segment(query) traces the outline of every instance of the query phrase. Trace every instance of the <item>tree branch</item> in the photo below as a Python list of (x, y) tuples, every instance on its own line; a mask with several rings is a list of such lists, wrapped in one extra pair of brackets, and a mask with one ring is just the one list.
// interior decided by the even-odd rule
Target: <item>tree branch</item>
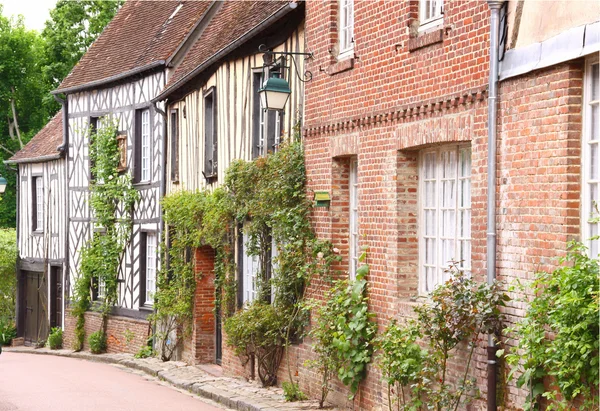
[[(17, 136), (20, 146), (21, 150), (24, 146), (23, 141), (22, 141), (19, 128), (16, 112), (14, 95), (15, 93), (14, 87), (11, 87), (11, 89), (13, 96), (10, 100), (13, 118), (13, 120), (12, 124), (16, 131)], [(10, 125), (9, 128), (10, 130)]]
[(12, 151), (8, 149), (1, 144), (0, 145), (0, 149), (1, 149), (12, 155), (16, 154)]

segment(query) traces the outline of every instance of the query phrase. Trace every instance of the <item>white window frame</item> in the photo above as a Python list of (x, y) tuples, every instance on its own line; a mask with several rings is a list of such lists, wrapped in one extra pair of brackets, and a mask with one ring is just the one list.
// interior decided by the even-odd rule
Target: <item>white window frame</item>
[(150, 181), (151, 175), (151, 143), (150, 120), (150, 109), (146, 109), (141, 112), (141, 151), (140, 158), (141, 162), (140, 181), (142, 182), (146, 182)]
[(35, 232), (44, 232), (44, 183), (43, 176), (34, 176), (36, 192), (35, 194), (36, 198), (36, 227)]
[(339, 0), (339, 28), (338, 33), (339, 43), (338, 41), (339, 48), (338, 59), (340, 59), (353, 56), (354, 50), (354, 0)]
[(359, 233), (358, 190), (358, 162), (356, 158), (351, 158), (349, 165), (349, 247), (349, 277), (351, 280), (355, 280), (358, 267), (359, 251)]
[(154, 295), (156, 292), (156, 283), (157, 261), (157, 237), (155, 232), (148, 232), (146, 235), (146, 254), (145, 297), (144, 303), (147, 305), (152, 305), (154, 301)]
[(104, 299), (106, 292), (106, 283), (104, 279), (100, 278), (99, 280), (98, 278), (97, 293), (97, 299)]
[(247, 249), (249, 241), (249, 236), (245, 232), (243, 235), (243, 252), (242, 271), (243, 285), (242, 283), (243, 291), (243, 305), (249, 304), (256, 300), (258, 293), (258, 274), (260, 271), (260, 261), (258, 256), (248, 254)]
[[(458, 263), (458, 267), (470, 276), (471, 268), (471, 174), (472, 165), (470, 145), (445, 145), (423, 150), (419, 154), (419, 194), (418, 198), (419, 216), (419, 295), (427, 295), (438, 285), (447, 280), (449, 276), (445, 271), (452, 260)], [(435, 156), (431, 176), (426, 173), (427, 161), (426, 156)], [(444, 155), (454, 156), (454, 163), (445, 169)], [(432, 221), (429, 226), (427, 220)], [(445, 220), (451, 224), (444, 224)], [(448, 193), (444, 198), (443, 193)], [(461, 226), (460, 221), (465, 221)]]
[(443, 0), (419, 0), (419, 31), (425, 31), (432, 28), (443, 24)]
[[(596, 216), (593, 204), (600, 209), (600, 130), (597, 130), (600, 126), (600, 78), (596, 78), (596, 96), (592, 95), (593, 79), (593, 66), (599, 66), (599, 60), (597, 56), (586, 61), (583, 93), (584, 97), (583, 118), (582, 158), (581, 217), (581, 225), (582, 241), (588, 248), (589, 255), (594, 258), (598, 258), (598, 254), (600, 250), (600, 240), (596, 239), (593, 242), (590, 238), (599, 234), (600, 224), (590, 222), (591, 216)], [(593, 110), (596, 110), (596, 131), (597, 135), (593, 137)], [(596, 153), (595, 176), (592, 175), (593, 160), (591, 155), (594, 149)]]

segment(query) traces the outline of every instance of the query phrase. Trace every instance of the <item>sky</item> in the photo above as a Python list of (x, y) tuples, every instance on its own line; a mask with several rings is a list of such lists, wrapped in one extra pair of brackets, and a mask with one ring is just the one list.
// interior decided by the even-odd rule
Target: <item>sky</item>
[(3, 6), (2, 14), (7, 17), (14, 16), (20, 14), (24, 16), (25, 26), (30, 29), (34, 29), (40, 31), (44, 28), (44, 24), (47, 19), (49, 19), (49, 12), (56, 4), (57, 0), (0, 0), (0, 2)]

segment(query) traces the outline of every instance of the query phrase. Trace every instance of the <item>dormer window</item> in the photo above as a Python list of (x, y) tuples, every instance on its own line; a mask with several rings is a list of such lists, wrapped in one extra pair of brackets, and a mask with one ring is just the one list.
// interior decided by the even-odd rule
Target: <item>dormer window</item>
[(419, 0), (419, 31), (424, 31), (437, 26), (441, 25), (443, 22), (443, 0)]

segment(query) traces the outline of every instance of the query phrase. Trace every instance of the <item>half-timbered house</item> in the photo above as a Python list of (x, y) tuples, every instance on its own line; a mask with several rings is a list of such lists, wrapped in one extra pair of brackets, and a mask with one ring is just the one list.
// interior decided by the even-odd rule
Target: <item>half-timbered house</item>
[[(162, 92), (153, 101), (166, 101), (168, 126), (166, 194), (180, 190), (209, 190), (223, 183), (227, 167), (235, 159), (250, 160), (276, 150), (279, 143), (293, 132), (293, 128), (301, 119), (304, 87), (298, 77), (284, 69), (285, 63), (277, 61), (264, 67), (262, 49), (278, 52), (304, 52), (304, 4), (287, 1), (257, 1), (237, 2), (219, 2), (217, 11), (175, 70)], [(208, 246), (195, 252), (196, 270), (203, 274), (197, 282), (192, 341), (184, 343), (183, 357), (190, 362), (221, 363), (223, 356), (219, 318), (214, 313), (214, 253)], [(267, 111), (262, 105), (257, 93), (265, 80), (276, 70), (290, 83), (291, 95), (283, 112)], [(236, 262), (239, 272), (238, 288), (242, 304), (255, 297), (252, 287), (257, 270), (256, 258), (249, 257), (244, 251), (246, 240), (240, 237), (239, 245), (241, 249)], [(233, 366), (237, 359), (226, 354), (222, 365)], [(303, 58), (296, 55), (296, 62), (302, 74)]]
[[(82, 250), (94, 234), (94, 219), (89, 205), (91, 174), (89, 134), (99, 127), (101, 118), (106, 117), (118, 124), (118, 134), (123, 140), (123, 171), (131, 174), (140, 198), (133, 208), (133, 228), (118, 275), (118, 301), (108, 322), (107, 333), (109, 351), (135, 352), (146, 343), (150, 328), (146, 318), (152, 311), (156, 273), (160, 265), (157, 252), (161, 230), (160, 198), (164, 191), (163, 175), (165, 118), (164, 105), (151, 103), (167, 82), (173, 61), (185, 49), (184, 45), (198, 28), (198, 24), (211, 10), (212, 2), (164, 2), (128, 1), (53, 94), (64, 97), (63, 109), (68, 119), (67, 135), (68, 153), (66, 161), (67, 208), (66, 212), (68, 236), (66, 258), (68, 276), (72, 285), (79, 274)], [(86, 332), (99, 330), (100, 317), (90, 311), (86, 316)], [(65, 338), (68, 346), (73, 339), (74, 317), (66, 316)]]
[(17, 166), (17, 243), (18, 249), (17, 272), (17, 323), (18, 337), (24, 337), (26, 344), (35, 344), (46, 340), (50, 327), (61, 327), (64, 322), (64, 287), (66, 228), (66, 161), (64, 157), (63, 130), (63, 112), (59, 111), (40, 132), (35, 135), (26, 146), (5, 162)]

